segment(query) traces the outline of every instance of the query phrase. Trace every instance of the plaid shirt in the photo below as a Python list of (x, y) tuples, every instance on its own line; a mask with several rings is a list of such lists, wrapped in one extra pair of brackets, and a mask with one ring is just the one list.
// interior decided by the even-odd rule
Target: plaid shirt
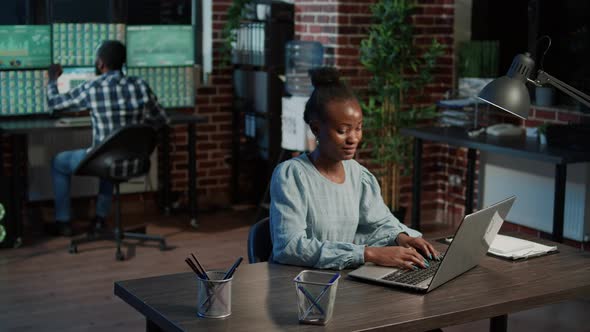
[(84, 83), (64, 94), (59, 94), (56, 81), (50, 81), (47, 87), (47, 101), (48, 107), (51, 112), (58, 110), (90, 110), (93, 134), (93, 140), (92, 147), (96, 146), (115, 130), (128, 125), (146, 123), (158, 128), (170, 122), (163, 108), (158, 104), (157, 99), (146, 82), (140, 78), (124, 76), (119, 70), (105, 73), (96, 79)]
[[(146, 123), (158, 128), (170, 122), (163, 108), (158, 104), (157, 99), (146, 82), (138, 77), (126, 77), (119, 71), (110, 71), (93, 80), (84, 83), (64, 94), (59, 94), (56, 81), (50, 81), (47, 87), (47, 101), (48, 107), (51, 112), (58, 110), (90, 110), (93, 134), (93, 143), (89, 150), (98, 145), (113, 132), (122, 127), (134, 124)], [(133, 159), (116, 161), (110, 165), (110, 172), (112, 177), (134, 177), (142, 174), (145, 167), (140, 159)]]

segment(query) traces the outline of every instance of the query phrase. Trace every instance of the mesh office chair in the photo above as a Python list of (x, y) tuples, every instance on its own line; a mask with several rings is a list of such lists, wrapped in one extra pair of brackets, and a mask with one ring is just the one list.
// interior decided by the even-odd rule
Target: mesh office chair
[(248, 258), (250, 264), (268, 261), (272, 252), (272, 244), (271, 240), (269, 219), (268, 217), (259, 221), (250, 228), (248, 239)]
[(102, 231), (97, 234), (89, 232), (86, 237), (72, 240), (69, 249), (69, 253), (77, 253), (77, 245), (84, 243), (105, 240), (115, 240), (117, 247), (116, 260), (124, 260), (124, 256), (121, 250), (121, 241), (127, 238), (148, 241), (157, 241), (160, 245), (160, 250), (166, 250), (165, 238), (158, 236), (149, 235), (142, 233), (123, 232), (121, 227), (120, 194), (119, 184), (132, 178), (147, 174), (150, 168), (150, 156), (155, 148), (157, 139), (157, 131), (149, 125), (131, 125), (119, 129), (111, 134), (99, 145), (92, 149), (80, 163), (74, 172), (75, 175), (90, 176), (98, 177), (112, 182), (115, 190), (114, 198), (115, 202), (115, 229), (111, 232)]

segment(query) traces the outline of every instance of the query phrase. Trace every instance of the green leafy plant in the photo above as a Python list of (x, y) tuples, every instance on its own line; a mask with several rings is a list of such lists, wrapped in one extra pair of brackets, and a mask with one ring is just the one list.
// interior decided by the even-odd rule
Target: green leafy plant
[(415, 45), (411, 16), (415, 11), (415, 1), (407, 0), (380, 0), (372, 6), (373, 24), (369, 27), (368, 36), (360, 43), (361, 64), (372, 74), (368, 100), (363, 103), (364, 119), (364, 146), (370, 150), (373, 162), (383, 167), (383, 171), (377, 173), (381, 180), (382, 191), (385, 202), (394, 210), (399, 208), (400, 170), (409, 171), (412, 158), (411, 138), (400, 134), (400, 128), (416, 126), (420, 121), (433, 118), (436, 114), (434, 106), (423, 107), (404, 101), (419, 96), (426, 84), (432, 80), (432, 72), (436, 64), (436, 60), (444, 51), (444, 47), (435, 38), (426, 46)]
[(231, 63), (232, 51), (237, 37), (236, 32), (239, 28), (242, 20), (246, 5), (253, 2), (253, 0), (233, 0), (232, 3), (227, 12), (227, 19), (222, 30), (221, 35), (223, 42), (221, 46), (221, 65), (226, 66)]

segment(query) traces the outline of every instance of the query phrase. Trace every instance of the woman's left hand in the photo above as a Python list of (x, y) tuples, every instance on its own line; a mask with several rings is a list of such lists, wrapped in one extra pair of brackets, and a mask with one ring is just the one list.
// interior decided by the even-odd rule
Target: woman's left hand
[(397, 243), (401, 246), (410, 248), (414, 248), (420, 252), (423, 256), (429, 259), (439, 259), (440, 253), (427, 241), (420, 237), (412, 237), (404, 233), (400, 233), (396, 239)]

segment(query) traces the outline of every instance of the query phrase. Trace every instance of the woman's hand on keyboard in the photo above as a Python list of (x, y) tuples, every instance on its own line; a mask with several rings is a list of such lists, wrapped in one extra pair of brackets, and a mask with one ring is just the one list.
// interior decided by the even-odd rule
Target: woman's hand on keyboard
[(424, 259), (415, 249), (398, 246), (391, 246), (387, 247), (365, 247), (364, 256), (366, 262), (371, 262), (377, 265), (394, 267), (412, 270), (415, 266), (425, 268), (427, 267)]
[(440, 254), (430, 243), (422, 238), (418, 237), (411, 237), (404, 233), (400, 233), (397, 238), (396, 241), (399, 245), (403, 247), (416, 249), (418, 251), (426, 258), (431, 260), (439, 258)]

